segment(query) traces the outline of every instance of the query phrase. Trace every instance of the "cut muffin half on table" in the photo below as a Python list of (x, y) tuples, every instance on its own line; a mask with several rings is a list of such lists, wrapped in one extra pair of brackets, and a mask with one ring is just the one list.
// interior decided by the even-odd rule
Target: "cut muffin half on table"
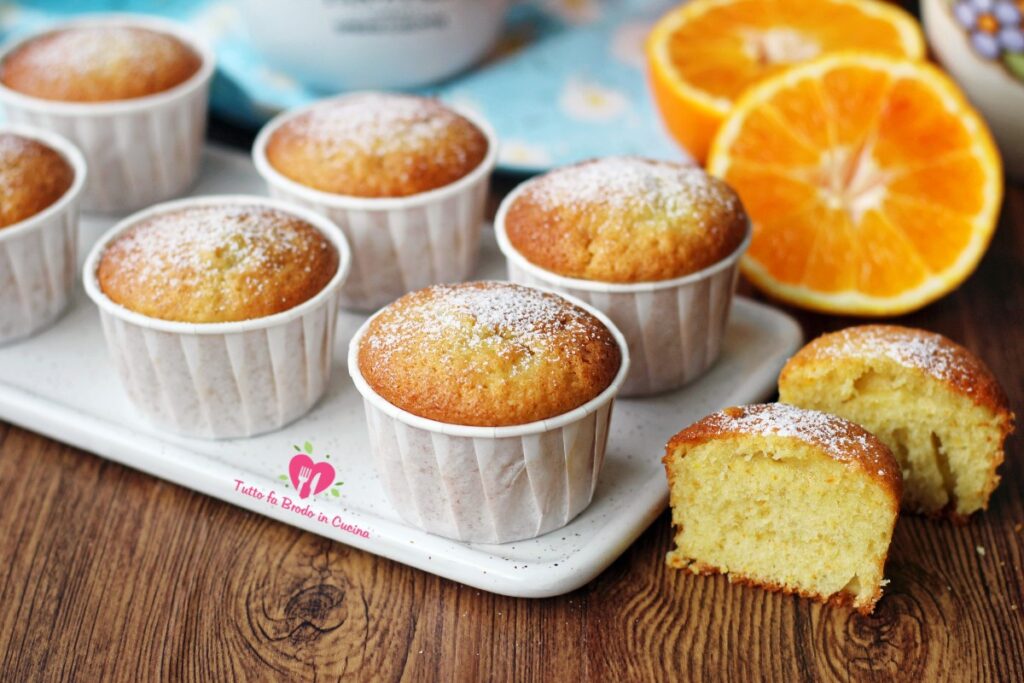
[(969, 350), (934, 332), (890, 325), (865, 325), (827, 334), (809, 343), (786, 364), (779, 378), (780, 401), (837, 414), (864, 426), (888, 445), (901, 466), (905, 484), (903, 510), (929, 514), (945, 514), (959, 521), (986, 506), (999, 481), (996, 470), (1004, 459), (1004, 441), (1013, 430), (1014, 417), (1002, 388), (990, 370)]
[(678, 433), (668, 443), (664, 461), (669, 484), (676, 548), (667, 555), (668, 565), (697, 574), (725, 573), (729, 580), (839, 604), (850, 604), (862, 613), (871, 613), (882, 592), (883, 570), (898, 513), (902, 484), (899, 468), (885, 444), (856, 424), (832, 415), (779, 403), (730, 408), (710, 415)]

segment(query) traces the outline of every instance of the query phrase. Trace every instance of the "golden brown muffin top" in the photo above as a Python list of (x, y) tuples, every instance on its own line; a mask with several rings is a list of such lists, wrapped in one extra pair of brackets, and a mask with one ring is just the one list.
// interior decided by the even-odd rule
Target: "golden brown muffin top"
[(117, 236), (104, 250), (96, 273), (101, 289), (112, 301), (142, 315), (165, 320), (195, 323), (233, 322), (264, 317), (288, 310), (315, 296), (332, 280), (340, 264), (336, 247), (311, 224), (288, 213), (265, 206), (225, 205), (184, 208), (148, 218)]
[(404, 197), (443, 187), (461, 179), (482, 163), (488, 152), (488, 140), (482, 131), (467, 119), (435, 100), (407, 95), (363, 93), (326, 101), (287, 121), (274, 131), (266, 147), (267, 160), (279, 173), (300, 184), (328, 193), (360, 197)]
[(375, 317), (358, 345), (359, 370), (372, 389), (390, 403), (415, 415), (450, 424), (493, 427), (523, 424), (553, 417), (571, 411), (596, 397), (612, 383), (622, 363), (621, 352), (610, 330), (590, 313), (558, 296), (514, 284), (498, 282), (477, 282), (429, 287), (403, 296)]
[(736, 193), (725, 183), (692, 166), (633, 157), (608, 157), (557, 169), (530, 182), (513, 201), (505, 216), (504, 229), (511, 245), (530, 262), (562, 276), (613, 283), (626, 283), (665, 280), (693, 273), (724, 259), (740, 246), (748, 230), (746, 214)]
[(720, 439), (735, 436), (756, 436), (793, 438), (818, 447), (834, 460), (856, 466), (891, 491), (897, 505), (902, 493), (902, 478), (901, 471), (891, 452), (882, 441), (859, 425), (835, 415), (779, 403), (769, 403), (727, 408), (709, 415), (675, 435), (668, 443), (665, 459), (666, 465), (675, 449), (685, 444), (697, 445), (713, 439)]
[(845, 328), (837, 332), (822, 335), (805, 346), (791, 358), (782, 372), (782, 376), (802, 365), (818, 360), (835, 361), (850, 358), (883, 359), (923, 372), (940, 381), (977, 404), (1006, 415), (1012, 419), (1006, 395), (995, 377), (986, 365), (972, 352), (940, 334), (924, 330), (893, 325), (873, 324)]
[(29, 40), (6, 57), (0, 67), (0, 80), (10, 89), (41, 99), (71, 102), (102, 102), (132, 99), (163, 92), (183, 83), (199, 71), (203, 60), (193, 49), (174, 36), (140, 27), (95, 25), (70, 28), (47, 33)]
[(0, 133), (0, 228), (7, 227), (31, 217), (55, 203), (69, 190), (74, 180), (74, 169), (61, 154), (41, 142), (10, 133)]

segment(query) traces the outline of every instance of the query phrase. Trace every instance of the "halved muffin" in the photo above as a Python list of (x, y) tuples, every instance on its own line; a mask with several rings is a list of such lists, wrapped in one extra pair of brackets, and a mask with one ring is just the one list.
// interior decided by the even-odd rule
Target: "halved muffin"
[(722, 573), (730, 580), (854, 607), (869, 614), (882, 593), (883, 570), (899, 508), (901, 481), (898, 467), (887, 447), (866, 430), (839, 417), (782, 404), (767, 404), (730, 408), (708, 416), (674, 436), (668, 444), (664, 462), (669, 483), (676, 548), (667, 555), (668, 565), (697, 574)]
[(827, 334), (808, 344), (787, 363), (778, 379), (781, 402), (834, 413), (862, 425), (888, 445), (901, 466), (904, 479), (903, 509), (913, 512), (948, 515), (959, 520), (987, 506), (990, 495), (1000, 480), (995, 471), (1004, 458), (1003, 443), (1014, 426), (1005, 394), (988, 368), (970, 351), (937, 333), (890, 325), (865, 325)]

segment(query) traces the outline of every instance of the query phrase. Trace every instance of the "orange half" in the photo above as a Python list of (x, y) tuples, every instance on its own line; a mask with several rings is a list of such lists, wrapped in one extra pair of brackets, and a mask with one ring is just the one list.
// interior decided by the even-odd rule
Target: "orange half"
[(989, 243), (997, 221), (1002, 194), (1001, 162), (987, 127), (947, 76), (929, 64), (865, 53), (841, 53), (798, 66), (756, 85), (740, 98), (714, 138), (707, 169), (733, 186), (742, 199), (754, 225), (752, 244), (741, 265), (745, 275), (766, 292), (795, 305), (828, 312), (861, 315), (895, 315), (915, 310), (957, 287), (973, 272)]
[(861, 50), (915, 59), (924, 57), (924, 41), (916, 21), (906, 12), (889, 4), (873, 0), (694, 0), (670, 12), (658, 22), (648, 39), (647, 50), (652, 94), (668, 130), (699, 161), (704, 161), (711, 138), (737, 98), (751, 86), (793, 65), (834, 51)]

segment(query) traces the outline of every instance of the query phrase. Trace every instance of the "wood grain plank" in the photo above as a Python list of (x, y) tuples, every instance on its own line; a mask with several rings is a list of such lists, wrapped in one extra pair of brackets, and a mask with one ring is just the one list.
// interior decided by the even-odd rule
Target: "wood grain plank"
[[(666, 568), (663, 559), (671, 544), (668, 514), (662, 515), (621, 558), (591, 584), (569, 595), (543, 600), (519, 600), (480, 592), (285, 526), (16, 428), (0, 423), (0, 680), (219, 680), (484, 680), (507, 681), (551, 680), (1024, 681), (1024, 439), (1013, 437), (991, 509), (963, 527), (907, 515), (899, 521), (886, 571), (891, 583), (872, 617), (729, 583), (722, 577), (692, 577)], [(1024, 189), (1011, 186), (998, 233), (977, 274), (956, 293), (900, 322), (944, 332), (978, 351), (999, 375), (1018, 414), (1024, 412)], [(799, 313), (808, 336), (857, 321)]]

